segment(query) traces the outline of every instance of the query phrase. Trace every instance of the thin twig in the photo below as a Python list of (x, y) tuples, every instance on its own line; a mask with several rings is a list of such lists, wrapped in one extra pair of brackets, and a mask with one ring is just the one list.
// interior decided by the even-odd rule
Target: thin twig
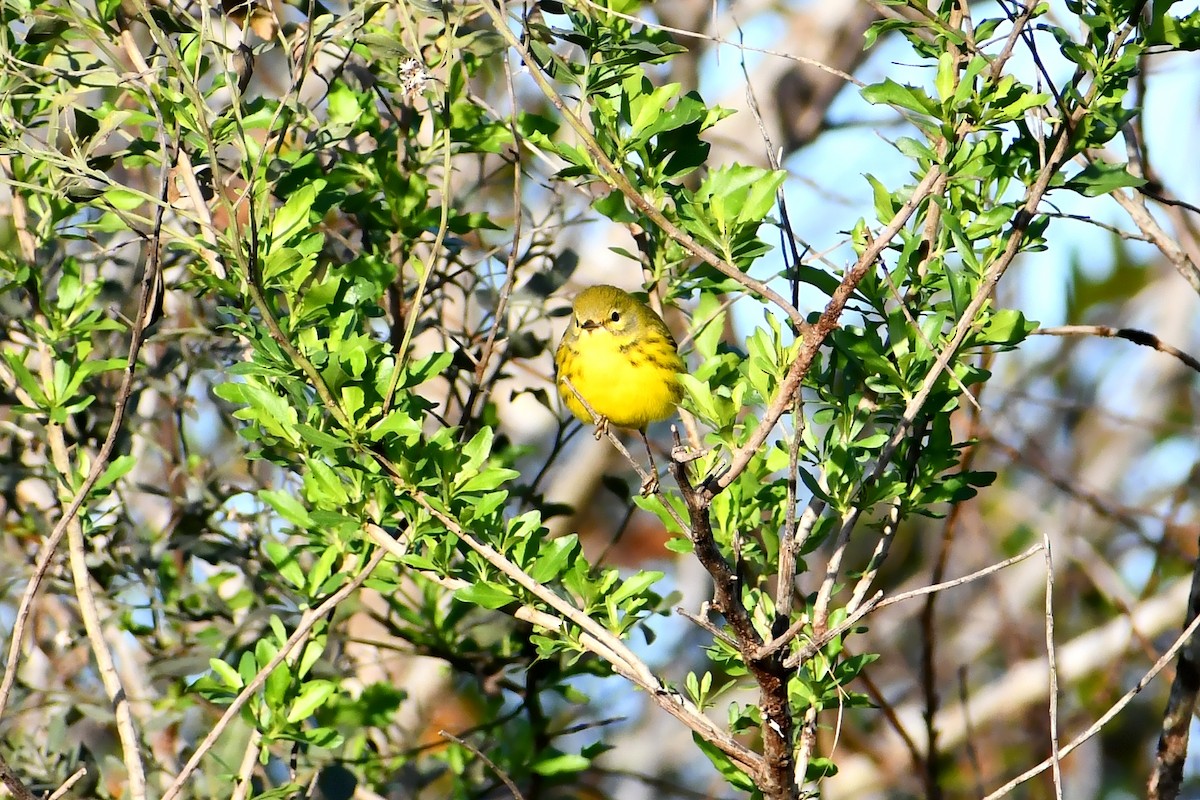
[(961, 665), (957, 672), (960, 705), (965, 722), (965, 737), (964, 741), (967, 759), (970, 766), (975, 785), (975, 797), (982, 797), (985, 792), (982, 781), (983, 774), (978, 751), (976, 747), (974, 725), (971, 718), (969, 707), (968, 678), (966, 665)]
[(881, 600), (876, 607), (880, 609), (912, 599), (933, 593), (939, 592), (975, 581), (1027, 559), (1042, 550), (1043, 546), (1040, 542), (1019, 554), (1002, 561), (959, 578), (928, 586), (904, 592)]
[[(91, 576), (87, 563), (87, 550), (82, 523), (77, 514), (67, 524), (68, 559), (79, 611), (102, 684), (111, 704), (121, 745), (122, 756), (127, 772), (126, 780), (130, 796), (133, 800), (146, 800), (146, 774), (141, 752), (141, 738), (133, 719), (128, 691), (123, 684), (104, 634), (104, 625), (91, 584)], [(48, 443), (55, 468), (61, 476), (68, 476), (73, 465), (61, 424), (51, 423), (46, 428)], [(44, 386), (52, 385), (53, 358), (44, 339), (38, 339), (39, 368)], [(72, 499), (65, 481), (60, 481), (58, 491), (60, 504), (68, 506), (88, 495), (77, 493)], [(46, 324), (46, 319), (37, 311), (41, 324)]]
[[(513, 157), (512, 204), (514, 211), (513, 229), (511, 234), (512, 242), (507, 259), (505, 280), (498, 297), (491, 327), (484, 343), (475, 371), (475, 381), (464, 410), (467, 419), (474, 419), (473, 407), (475, 398), (479, 396), (487, 368), (511, 293), (514, 288), (518, 249), (521, 235), (523, 207), (521, 197), (523, 169), (521, 157), (523, 141), (515, 114), (510, 117), (510, 131), (513, 138)], [(513, 109), (518, 107), (509, 58), (505, 55), (502, 59), (506, 86)], [(464, 436), (469, 427), (464, 426)]]
[(87, 775), (87, 767), (79, 767), (62, 785), (46, 798), (46, 800), (59, 800), (80, 780)]
[[(904, 514), (904, 497), (906, 492), (902, 492), (893, 499), (879, 537), (867, 566), (856, 585), (846, 610), (853, 611), (862, 602), (878, 574), (884, 565)], [(916, 482), (919, 461), (923, 446), (927, 424), (927, 420), (921, 420), (916, 427), (910, 441), (906, 460), (905, 481), (907, 487), (911, 487)], [(940, 580), (941, 574), (935, 574), (934, 581)], [(972, 408), (979, 410), (976, 403)]]
[(1129, 215), (1132, 221), (1157, 248), (1191, 287), (1195, 291), (1200, 292), (1200, 268), (1174, 238), (1165, 232), (1147, 208), (1143, 194), (1136, 192), (1126, 193), (1118, 188), (1109, 194)]
[[(676, 612), (707, 632), (715, 638), (719, 639), (731, 647), (736, 649), (738, 645), (737, 641), (715, 625), (709, 620), (705, 616), (694, 614), (680, 606), (675, 608)], [(706, 602), (703, 609), (706, 613), (708, 604)]]
[[(880, 591), (856, 609), (841, 623), (825, 632), (787, 659), (786, 666), (797, 666), (810, 658), (831, 641), (852, 628), (864, 617), (871, 612), (918, 597), (933, 594), (976, 581), (1026, 559), (1043, 549), (1043, 545), (1038, 544), (1015, 556), (959, 578), (905, 592), (885, 598)], [(794, 638), (804, 629), (808, 620), (799, 620), (786, 631), (773, 639), (758, 651), (764, 655), (774, 652)]]
[(379, 548), (353, 578), (317, 607), (308, 609), (303, 613), (295, 630), (268, 663), (262, 666), (252, 679), (244, 686), (190, 757), (188, 761), (163, 794), (161, 800), (173, 800), (181, 793), (186, 782), (199, 765), (203, 757), (211, 750), (224, 730), (240, 713), (242, 708), (266, 681), (267, 677), (295, 650), (306, 640), (315, 624), (332, 611), (364, 583), (387, 554), (386, 548)]
[[(133, 719), (127, 692), (116, 669), (103, 632), (103, 626), (91, 588), (79, 511), (106, 467), (124, 418), (146, 326), (151, 322), (163, 289), (160, 259), (162, 220), (168, 186), (168, 149), (165, 138), (160, 138), (164, 158), (160, 169), (160, 202), (156, 205), (154, 229), (149, 239), (149, 253), (143, 274), (138, 312), (134, 322), (126, 365), (107, 436), (89, 470), (88, 477), (69, 500), (67, 484), (60, 483), (58, 493), (65, 510), (54, 530), (40, 551), (34, 573), (19, 606), (4, 677), (0, 687), (0, 716), (11, 692), (26, 623), (43, 576), (65, 531), (68, 538), (71, 568), (80, 611), (101, 679), (113, 708), (132, 800), (143, 800), (146, 792), (146, 780), (139, 735)], [(49, 423), (46, 430), (55, 469), (64, 477), (72, 472), (71, 460), (60, 423)], [(38, 338), (38, 367), (43, 382), (47, 387), (53, 384), (52, 354), (44, 339)], [(35, 300), (33, 313), (43, 326), (49, 327)], [(165, 127), (159, 125), (159, 137), (165, 137)], [(23, 239), (23, 245), (28, 247), (33, 239)], [(14, 194), (13, 204), (20, 203), (18, 194)], [(26, 252), (31, 264), (35, 253)], [(10, 164), (3, 165), (11, 176)], [(155, 105), (155, 116), (162, 121)]]
[[(548, 587), (536, 581), (505, 556), (464, 529), (456, 520), (444, 513), (421, 491), (408, 483), (396, 466), (383, 455), (374, 453), (375, 460), (390, 475), (397, 488), (409, 496), (423, 509), (486, 561), (531, 595), (559, 614), (562, 618), (522, 605), (509, 612), (517, 618), (556, 631), (564, 630), (564, 619), (580, 628), (579, 644), (609, 663), (613, 670), (645, 690), (654, 702), (730, 757), (751, 776), (759, 776), (764, 768), (762, 756), (750, 750), (718, 727), (693, 704), (674, 692), (668, 691), (641, 660), (616, 635)], [(372, 525), (367, 530), (374, 541), (401, 556), (405, 553), (399, 543), (380, 527)], [(425, 572), (432, 579), (449, 588), (465, 588), (468, 584)]]
[(727, 487), (741, 475), (761, 449), (779, 420), (791, 404), (821, 345), (837, 326), (839, 317), (853, 292), (883, 251), (920, 205), (929, 196), (941, 173), (935, 164), (913, 190), (910, 196), (880, 233), (867, 246), (855, 265), (847, 272), (832, 295), (815, 326), (804, 326), (801, 348), (756, 428), (744, 445), (733, 452), (729, 469), (721, 477), (705, 488), (706, 494), (713, 495)]
[(1175, 357), (1192, 370), (1200, 373), (1200, 360), (1163, 341), (1153, 334), (1139, 329), (1121, 328), (1099, 325), (1067, 325), (1035, 329), (1032, 333), (1036, 335), (1063, 336), (1094, 336), (1108, 338), (1120, 338)]
[(1049, 680), (1049, 725), (1053, 782), (1056, 800), (1062, 800), (1062, 778), (1059, 751), (1058, 712), (1058, 682), (1057, 659), (1054, 637), (1054, 622), (1053, 595), (1054, 581), (1052, 551), (1048, 532), (1043, 532), (1043, 542), (1046, 572), (1045, 597), (1045, 638), (1047, 649)]
[[(779, 537), (779, 553), (776, 585), (774, 629), (787, 625), (791, 617), (795, 588), (796, 554), (794, 546), (797, 520), (796, 497), (799, 481), (799, 456), (801, 441), (800, 429), (804, 422), (801, 411), (801, 396), (796, 393), (791, 414), (797, 429), (793, 433), (788, 449), (789, 457), (785, 521)], [(791, 303), (799, 308), (799, 284), (798, 275), (800, 256), (795, 244), (796, 238), (787, 210), (785, 193), (782, 186), (776, 191), (776, 202), (779, 207), (782, 227), (781, 238), (789, 246), (784, 249), (785, 274), (791, 275), (792, 290)], [(743, 50), (739, 50), (739, 61), (745, 84), (747, 104), (757, 125), (771, 169), (779, 170), (781, 165), (758, 103)], [(744, 34), (739, 24), (738, 29), (740, 38), (744, 41)]]
[(689, 38), (708, 41), (718, 44), (731, 46), (742, 52), (753, 52), (780, 58), (818, 69), (840, 78), (845, 81), (861, 88), (865, 86), (863, 82), (852, 75), (815, 59), (774, 50), (754, 47), (715, 36), (683, 28), (678, 28), (660, 24), (653, 21), (622, 13), (596, 3), (592, 0), (579, 0), (584, 4), (606, 15), (636, 23), (650, 29), (662, 31)]
[(439, 735), (457, 743), (471, 752), (487, 765), (505, 785), (511, 794), (514, 800), (524, 800), (523, 796), (509, 775), (501, 769), (477, 747), (467, 741), (444, 730), (439, 730)]
[(818, 638), (806, 644), (802, 649), (785, 660), (784, 665), (790, 668), (795, 668), (812, 658), (827, 644), (855, 627), (861, 619), (876, 608), (883, 592), (878, 592), (871, 602), (868, 602), (848, 616), (836, 626), (828, 630)]
[(850, 537), (862, 509), (852, 506), (840, 517), (833, 552), (826, 563), (824, 576), (813, 604), (813, 617), (814, 629), (818, 635), (823, 635), (826, 629), (830, 606), (837, 584), (842, 562), (849, 548)]
[[(580, 117), (569, 109), (563, 99), (539, 68), (527, 71), (546, 97), (581, 140), (605, 179), (654, 224), (690, 254), (703, 261), (734, 281), (773, 303), (785, 313), (796, 330), (803, 330), (808, 326), (799, 311), (765, 283), (749, 276), (740, 268), (723, 260), (671, 221), (630, 182), (624, 171), (609, 158)], [(525, 64), (534, 65), (538, 63), (510, 28), (506, 15), (490, 0), (486, 0), (481, 5), (492, 20), (494, 29), (520, 56)]]
[[(133, 387), (133, 381), (145, 332), (144, 327), (155, 296), (155, 283), (161, 281), (159, 252), (156, 241), (143, 277), (138, 312), (134, 320), (125, 367), (113, 406), (113, 415), (105, 438), (94, 458), (88, 473), (75, 496), (39, 550), (32, 575), (19, 603), (13, 625), (3, 678), (0, 682), (0, 719), (4, 713), (15, 679), (26, 627), (39, 588), (64, 535), (107, 466), (122, 426)], [(22, 256), (32, 264), (36, 256), (28, 229), (18, 226), (18, 239), (22, 244)], [(25, 207), (20, 193), (12, 193), (14, 220), (25, 219)], [(0, 157), (0, 168), (5, 176), (12, 176), (11, 163), (7, 157)], [(161, 206), (157, 218), (161, 222)], [(29, 405), (37, 405), (30, 400)], [(165, 188), (165, 175), (162, 179)]]
[(252, 789), (252, 775), (260, 756), (263, 737), (262, 732), (256, 728), (251, 731), (244, 755), (236, 776), (230, 800), (247, 800)]
[[(856, 497), (866, 487), (878, 481), (890, 463), (895, 451), (908, 436), (941, 375), (946, 371), (968, 335), (976, 327), (978, 316), (994, 291), (997, 284), (1020, 250), (1026, 231), (1054, 177), (1069, 156), (1071, 137), (1070, 132), (1088, 110), (1085, 101), (1073, 113), (1064, 115), (1063, 123), (1054, 130), (1053, 138), (1054, 144), (1048, 162), (1028, 189), (1021, 207), (1012, 223), (1004, 249), (987, 268), (979, 286), (964, 310), (949, 339), (925, 377), (920, 388), (909, 401), (891, 436), (882, 449), (868, 476), (857, 488)], [(849, 529), (857, 522), (858, 510), (855, 506), (846, 515), (839, 541), (848, 542)], [(936, 177), (937, 170), (932, 168), (925, 178)], [(1125, 38), (1119, 37), (1113, 47), (1118, 47)]]
[[(1089, 727), (1056, 753), (1056, 757), (1060, 759), (1068, 755), (1096, 734), (1106, 725), (1172, 661), (1180, 650), (1186, 645), (1200, 626), (1200, 617), (1196, 617), (1185, 629), (1172, 645), (1155, 663), (1132, 688), (1128, 691)], [(1025, 771), (985, 797), (983, 800), (997, 800), (1027, 781), (1043, 772), (1052, 765), (1053, 759), (1048, 757), (1037, 765)]]

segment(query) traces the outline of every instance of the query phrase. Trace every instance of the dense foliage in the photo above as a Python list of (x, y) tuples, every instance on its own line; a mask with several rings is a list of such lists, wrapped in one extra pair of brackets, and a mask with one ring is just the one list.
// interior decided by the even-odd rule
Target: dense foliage
[[(845, 163), (847, 183), (865, 175), (874, 200), (829, 256), (803, 244), (826, 236), (789, 211), (792, 183), (764, 124), (754, 164), (717, 158), (713, 144), (734, 115), (675, 69), (704, 45), (660, 23), (669, 12), (628, 0), (507, 3), (351, 2), (345, 6), (7, 0), (1, 7), (0, 173), (7, 188), (2, 275), (5, 512), (0, 623), (10, 644), (0, 692), (0, 756), (20, 791), (54, 789), (86, 765), (79, 797), (540, 797), (627, 793), (640, 780), (656, 795), (795, 797), (835, 782), (887, 724), (905, 733), (906, 792), (990, 791), (1057, 748), (1057, 693), (1038, 736), (939, 749), (939, 709), (961, 685), (936, 672), (935, 649), (970, 648), (935, 616), (935, 592), (915, 591), (926, 611), (883, 640), (872, 622), (907, 589), (945, 581), (956, 528), (995, 491), (993, 509), (1027, 492), (1011, 463), (978, 454), (993, 441), (980, 400), (1000, 361), (1038, 328), (996, 290), (1019, 257), (1051, 248), (1062, 204), (1099, 216), (1095, 202), (1116, 196), (1141, 237), (1162, 251), (1168, 280), (1200, 288), (1185, 219), (1168, 235), (1145, 205), (1168, 197), (1137, 137), (1148, 59), (1200, 45), (1200, 16), (1118, 0), (1048, 5), (885, 2), (873, 10), (863, 47), (889, 47), (917, 70), (845, 88), (855, 108), (887, 111), (886, 138), (908, 179), (873, 177), (870, 163)], [(637, 477), (561, 413), (547, 378), (570, 292), (601, 280), (643, 289), (675, 329), (690, 367), (680, 422), (654, 431), (671, 472), (654, 496), (636, 497)], [(1122, 615), (1188, 570), (1177, 541), (1045, 469), (1043, 474), (1114, 527), (1150, 542), (1158, 562), (1143, 597), (1116, 602), (1083, 592), (1069, 637)], [(1073, 541), (999, 513), (971, 570), (1038, 554), (1035, 586)], [(869, 676), (900, 668), (920, 648), (924, 722), (897, 715), (898, 693)], [(633, 520), (658, 537), (653, 562), (581, 531)], [(1094, 720), (1146, 671), (1144, 663), (1071, 701)], [(1078, 278), (1077, 309), (1125, 300), (1133, 266), (1122, 279)], [(1028, 607), (1036, 647), (1010, 652), (1045, 659), (1053, 603)], [(1128, 753), (1105, 777), (1114, 791), (1140, 785), (1150, 773)], [(651, 752), (651, 767), (624, 767), (620, 741)], [(978, 678), (1000, 680), (1005, 664), (983, 660)], [(1052, 759), (1039, 792), (1059, 785), (1060, 763)], [(1008, 572), (977, 575), (979, 597)], [(1184, 620), (1180, 603), (1156, 633)]]

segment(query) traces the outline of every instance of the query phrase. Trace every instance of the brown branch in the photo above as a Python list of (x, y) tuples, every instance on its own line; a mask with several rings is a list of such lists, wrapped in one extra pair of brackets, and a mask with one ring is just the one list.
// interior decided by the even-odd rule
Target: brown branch
[[(720, 640), (734, 649), (738, 649), (738, 644), (736, 640), (703, 616), (691, 613), (682, 607), (677, 607), (676, 612), (683, 616), (694, 624), (707, 632), (715, 638)], [(702, 612), (706, 613), (711, 605), (707, 602), (702, 604)]]
[(9, 766), (2, 756), (0, 756), (0, 781), (9, 791), (16, 800), (37, 800), (36, 796), (26, 787), (24, 783), (14, 770)]
[(1053, 783), (1056, 800), (1062, 800), (1062, 787), (1061, 758), (1059, 754), (1059, 734), (1058, 719), (1059, 691), (1057, 657), (1054, 635), (1053, 593), (1054, 585), (1052, 550), (1048, 532), (1043, 532), (1043, 543), (1046, 571), (1045, 594), (1045, 640), (1047, 651), (1049, 682), (1049, 706), (1048, 713)]
[(315, 624), (331, 612), (366, 581), (387, 553), (386, 548), (380, 548), (349, 582), (315, 608), (310, 608), (303, 613), (296, 628), (272, 659), (258, 671), (250, 682), (238, 693), (217, 722), (209, 731), (183, 768), (163, 794), (161, 800), (174, 800), (182, 791), (188, 779), (198, 766), (201, 760), (216, 743), (221, 734), (240, 713), (242, 708), (254, 693), (265, 683), (268, 676), (294, 651), (305, 641)]
[(510, 776), (501, 769), (477, 747), (465, 740), (444, 730), (439, 730), (439, 735), (457, 743), (475, 755), (495, 773), (508, 789), (514, 800), (524, 800), (523, 796)]
[(87, 775), (87, 767), (80, 767), (61, 785), (51, 794), (45, 800), (59, 800), (79, 781)]
[(929, 196), (941, 173), (935, 164), (913, 190), (912, 194), (888, 224), (867, 246), (857, 262), (846, 274), (831, 297), (817, 323), (804, 329), (801, 348), (758, 426), (744, 445), (733, 452), (729, 469), (714, 481), (709, 481), (700, 488), (708, 500), (731, 484), (748, 466), (753, 457), (757, 455), (778, 421), (790, 406), (820, 347), (838, 325), (838, 319), (856, 287), (875, 264), (879, 256), (924, 200)]
[[(1192, 638), (1200, 626), (1200, 617), (1196, 617), (1189, 624), (1171, 646), (1144, 675), (1141, 679), (1089, 727), (1056, 753), (1056, 757), (1060, 759), (1068, 755), (1091, 738), (1105, 726), (1173, 660), (1180, 650), (1190, 643)], [(1018, 786), (1043, 772), (1052, 765), (1053, 759), (1047, 758), (1035, 766), (1025, 771), (985, 797), (983, 800), (995, 800), (1006, 795)]]
[[(727, 755), (754, 779), (764, 773), (764, 758), (742, 745), (726, 732), (717, 727), (701, 710), (675, 692), (668, 691), (641, 660), (616, 635), (548, 587), (534, 580), (504, 555), (472, 535), (457, 522), (434, 505), (425, 494), (408, 483), (395, 465), (384, 456), (374, 452), (375, 460), (391, 477), (397, 488), (409, 496), (428, 513), (486, 561), (531, 595), (559, 614), (561, 618), (524, 605), (508, 612), (517, 618), (554, 631), (563, 631), (565, 620), (582, 630), (577, 641), (586, 649), (608, 662), (613, 670), (644, 690), (655, 703)], [(398, 542), (378, 526), (369, 526), (368, 531), (374, 540), (399, 557), (405, 554)], [(452, 589), (465, 588), (466, 583), (427, 573), (432, 579)]]
[[(714, 582), (714, 608), (726, 618), (736, 637), (739, 650), (760, 691), (760, 705), (763, 721), (761, 728), (765, 769), (759, 787), (767, 798), (796, 797), (795, 760), (792, 742), (794, 722), (787, 690), (790, 671), (776, 652), (759, 658), (763, 641), (742, 601), (740, 579), (721, 553), (715, 541), (710, 514), (711, 496), (693, 486), (684, 465), (672, 459), (671, 469), (678, 484), (689, 514), (694, 553)], [(676, 432), (675, 449), (683, 445)]]
[[(1174, 800), (1180, 793), (1188, 747), (1190, 726), (1200, 692), (1200, 644), (1193, 635), (1187, 639), (1179, 653), (1179, 659), (1163, 718), (1155, 759), (1155, 765), (1147, 784), (1147, 800)], [(1194, 561), (1192, 581), (1189, 595), (1185, 628), (1192, 628), (1200, 615), (1200, 557)]]
[(1194, 290), (1200, 293), (1200, 268), (1178, 242), (1165, 231), (1147, 208), (1143, 194), (1138, 192), (1127, 194), (1119, 189), (1109, 194), (1127, 212), (1134, 223), (1142, 232), (1159, 250), (1168, 261)]
[(1035, 10), (1038, 6), (1037, 0), (1025, 0), (1022, 10), (1017, 16), (1009, 16), (1013, 24), (1013, 28), (1009, 33), (1001, 52), (992, 63), (990, 70), (991, 80), (996, 81), (1001, 77), (1004, 66), (1013, 54), (1018, 39), (1022, 36), (1024, 29), (1032, 17)]
[[(3, 677), (0, 681), (0, 719), (2, 717), (14, 683), (26, 626), (38, 591), (59, 544), (107, 466), (122, 427), (132, 389), (139, 356), (145, 337), (145, 328), (150, 319), (152, 309), (163, 290), (160, 241), (163, 207), (161, 202), (157, 207), (149, 259), (142, 278), (138, 309), (133, 324), (126, 362), (113, 407), (113, 415), (105, 438), (93, 460), (89, 472), (48, 538), (42, 544), (35, 562), (34, 571), (18, 605)], [(24, 203), (19, 192), (13, 192), (14, 217), (25, 218)], [(160, 177), (161, 195), (165, 202), (167, 187), (166, 158)], [(11, 161), (3, 156), (0, 164), (4, 177), (12, 178)], [(33, 263), (32, 239), (28, 239), (28, 244), (23, 244), (23, 255), (29, 263)], [(19, 235), (19, 241), (27, 241)]]
[(481, 6), (492, 19), (494, 29), (520, 56), (525, 64), (530, 65), (529, 73), (550, 102), (580, 138), (602, 173), (604, 179), (625, 196), (628, 201), (689, 253), (741, 285), (772, 302), (786, 314), (795, 330), (802, 331), (808, 328), (802, 314), (784, 298), (764, 283), (751, 277), (738, 267), (723, 260), (671, 221), (636, 188), (604, 152), (580, 117), (567, 108), (565, 102), (540, 69), (536, 68), (537, 62), (510, 28), (506, 15), (489, 0), (485, 0)]
[(1033, 335), (1068, 336), (1074, 335), (1087, 336), (1095, 336), (1107, 338), (1120, 338), (1175, 357), (1192, 370), (1200, 373), (1200, 360), (1163, 341), (1153, 334), (1139, 329), (1121, 328), (1099, 325), (1068, 325), (1040, 328), (1033, 331)]

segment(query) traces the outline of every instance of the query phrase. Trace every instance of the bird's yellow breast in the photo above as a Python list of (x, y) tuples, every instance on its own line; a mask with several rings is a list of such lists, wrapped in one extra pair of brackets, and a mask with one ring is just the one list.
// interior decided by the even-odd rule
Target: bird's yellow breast
[(566, 384), (566, 378), (597, 413), (619, 428), (644, 429), (648, 424), (671, 416), (683, 394), (677, 377), (683, 366), (673, 344), (658, 334), (623, 340), (602, 328), (589, 330), (580, 328), (564, 339), (559, 356), (558, 388), (564, 403), (575, 416), (587, 424), (594, 423), (592, 417)]

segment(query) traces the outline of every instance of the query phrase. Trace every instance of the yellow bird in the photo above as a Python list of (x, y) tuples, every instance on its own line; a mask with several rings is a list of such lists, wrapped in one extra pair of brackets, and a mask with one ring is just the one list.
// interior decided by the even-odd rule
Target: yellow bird
[(566, 407), (585, 424), (596, 423), (598, 439), (609, 425), (638, 430), (650, 454), (652, 477), (643, 488), (643, 493), (651, 493), (657, 489), (657, 472), (645, 432), (648, 423), (668, 418), (674, 413), (683, 393), (677, 376), (686, 369), (672, 335), (659, 315), (631, 294), (611, 285), (596, 285), (581, 291), (574, 300), (572, 318), (558, 346), (555, 357), (557, 387)]

